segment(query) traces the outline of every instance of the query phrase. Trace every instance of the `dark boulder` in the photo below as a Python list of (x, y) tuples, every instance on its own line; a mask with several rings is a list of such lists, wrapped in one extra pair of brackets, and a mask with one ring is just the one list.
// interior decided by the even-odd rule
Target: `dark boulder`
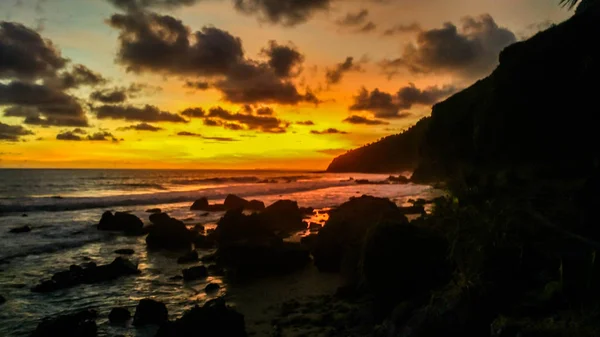
[(373, 225), (381, 221), (403, 224), (407, 224), (408, 220), (395, 204), (388, 199), (368, 196), (363, 196), (358, 198), (353, 198), (330, 212), (330, 218), (319, 232), (313, 253), (315, 264), (319, 270), (333, 272), (340, 271), (343, 264), (351, 270), (356, 269), (358, 256), (368, 229)]
[(106, 211), (102, 216), (101, 220), (97, 226), (98, 230), (109, 231), (116, 231), (123, 232), (129, 235), (136, 235), (143, 234), (143, 223), (141, 219), (134, 215), (129, 213), (121, 212), (117, 212), (113, 214), (109, 211)]
[(219, 221), (214, 233), (214, 237), (221, 246), (230, 242), (257, 238), (274, 237), (273, 231), (263, 222), (262, 215), (256, 213), (249, 215), (244, 215), (241, 209), (227, 211), (225, 214)]
[(174, 322), (161, 326), (155, 337), (181, 337), (198, 336), (200, 335), (210, 337), (246, 337), (244, 316), (232, 308), (226, 305), (225, 301), (221, 297), (207, 302), (201, 307), (197, 306), (184, 313), (183, 316)]
[(319, 224), (314, 222), (310, 222), (312, 223), (309, 223), (308, 227), (310, 231), (317, 231), (321, 229), (322, 227), (323, 226)]
[(1, 295), (0, 296), (0, 305), (5, 303), (6, 301), (5, 297)]
[(305, 225), (303, 222), (303, 214), (299, 208), (297, 202), (289, 200), (279, 200), (266, 208), (260, 215), (261, 222), (268, 228), (275, 231), (290, 232), (305, 229)]
[(264, 202), (257, 200), (250, 200), (247, 205), (245, 209), (255, 211), (261, 211), (265, 209), (265, 205)]
[(31, 231), (31, 227), (27, 225), (19, 227), (13, 228), (12, 228), (8, 231), (11, 233), (16, 233), (14, 234), (30, 232)]
[(207, 198), (203, 197), (195, 201), (190, 208), (190, 210), (197, 210), (204, 211), (209, 209), (209, 203)]
[(225, 208), (228, 210), (233, 209), (237, 209), (239, 208), (244, 209), (248, 206), (248, 201), (242, 198), (232, 194), (228, 194), (224, 202)]
[(219, 291), (220, 287), (220, 285), (215, 283), (209, 283), (205, 288), (205, 293), (209, 294), (213, 294)]
[(204, 266), (197, 266), (182, 270), (183, 278), (186, 281), (191, 281), (201, 279), (208, 277), (208, 271), (206, 267)]
[(131, 319), (131, 314), (127, 308), (121, 307), (116, 307), (118, 308), (113, 308), (110, 312), (108, 317), (111, 324), (114, 324), (119, 325), (124, 324)]
[(147, 213), (161, 213), (161, 209), (159, 208), (154, 208), (146, 210)]
[(178, 258), (177, 262), (178, 264), (191, 263), (199, 261), (198, 253), (194, 250), (193, 250)]
[(132, 249), (124, 248), (126, 249), (118, 249), (114, 251), (117, 254), (127, 255), (131, 255), (134, 254), (134, 250)]
[(150, 299), (142, 299), (138, 304), (135, 312), (133, 321), (133, 325), (137, 326), (150, 325), (160, 325), (168, 321), (168, 312), (167, 308), (164, 303), (160, 302)]
[(31, 289), (34, 292), (45, 293), (76, 286), (82, 284), (89, 284), (102, 282), (116, 279), (123, 276), (140, 274), (137, 266), (128, 260), (118, 256), (114, 261), (106, 265), (97, 266), (94, 264), (90, 264), (85, 267), (73, 265), (67, 270), (54, 274), (50, 280), (45, 280)]
[(225, 270), (221, 267), (215, 264), (214, 264), (207, 266), (207, 269), (209, 273), (209, 275), (216, 276), (224, 276), (225, 274)]
[(95, 320), (97, 315), (94, 310), (85, 310), (74, 314), (60, 315), (62, 316), (44, 318), (41, 323), (39, 323), (35, 331), (31, 335), (31, 337), (97, 337), (97, 328)]
[(194, 233), (188, 230), (184, 223), (176, 219), (172, 218), (165, 213), (160, 213), (158, 214), (152, 214), (149, 219), (155, 224), (149, 231), (146, 241), (148, 248), (153, 249), (187, 250), (189, 250), (194, 237)]
[(212, 236), (208, 235), (208, 236), (203, 235), (198, 235), (195, 239), (194, 241), (194, 245), (196, 249), (209, 249), (214, 248), (216, 243), (215, 242)]

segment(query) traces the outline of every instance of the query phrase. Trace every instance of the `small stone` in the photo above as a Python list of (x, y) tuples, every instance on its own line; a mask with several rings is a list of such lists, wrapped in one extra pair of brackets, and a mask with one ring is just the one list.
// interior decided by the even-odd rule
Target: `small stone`
[(206, 267), (204, 266), (195, 266), (197, 267), (193, 267), (186, 269), (182, 270), (183, 275), (183, 279), (186, 281), (190, 281), (208, 277), (208, 271)]
[(151, 324), (154, 325), (160, 325), (168, 320), (168, 311), (164, 303), (160, 302), (150, 299), (142, 299), (137, 305), (133, 321), (133, 325), (138, 326)]
[(24, 233), (29, 232), (31, 231), (31, 227), (27, 225), (19, 227), (17, 227), (13, 228), (8, 231), (11, 233)]
[(210, 283), (205, 287), (205, 291), (207, 294), (214, 293), (218, 292), (220, 288), (219, 284), (214, 283)]

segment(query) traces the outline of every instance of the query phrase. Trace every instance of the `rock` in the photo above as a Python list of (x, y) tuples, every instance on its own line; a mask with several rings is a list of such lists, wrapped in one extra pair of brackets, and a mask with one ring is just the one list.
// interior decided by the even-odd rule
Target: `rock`
[(205, 293), (209, 294), (218, 292), (220, 288), (220, 285), (215, 283), (209, 283), (205, 288)]
[(230, 242), (241, 240), (248, 240), (256, 238), (276, 237), (269, 226), (263, 222), (262, 214), (255, 213), (250, 215), (244, 215), (241, 209), (227, 211), (223, 217), (219, 221), (214, 233), (214, 236), (219, 245), (224, 245)]
[(209, 212), (205, 212), (205, 213), (199, 215), (202, 217), (207, 217), (210, 213)]
[(313, 254), (315, 264), (320, 271), (339, 272), (344, 261), (348, 260), (348, 269), (356, 269), (358, 256), (356, 252), (359, 252), (369, 228), (377, 223), (382, 221), (396, 223), (407, 224), (408, 220), (393, 202), (385, 198), (379, 198), (368, 196), (364, 196), (357, 198), (353, 198), (330, 212), (330, 217), (319, 233), (314, 247)]
[(257, 211), (261, 211), (265, 209), (265, 206), (263, 202), (258, 200), (253, 200), (249, 201), (247, 200), (232, 194), (229, 194), (226, 198), (224, 202), (224, 206), (226, 210), (230, 210), (239, 209)]
[(97, 328), (95, 320), (97, 315), (94, 310), (85, 310), (72, 314), (63, 315), (51, 318), (49, 317), (43, 319), (41, 323), (39, 323), (35, 331), (31, 335), (31, 337), (97, 337)]
[(248, 210), (257, 211), (261, 211), (265, 209), (265, 205), (264, 202), (257, 200), (250, 200), (247, 205), (246, 208)]
[(313, 251), (318, 235), (319, 234), (310, 234), (306, 236), (304, 236), (300, 239), (300, 243), (304, 245), (309, 248), (309, 250)]
[(311, 222), (308, 227), (310, 231), (317, 231), (321, 229), (322, 227), (321, 225), (317, 223)]
[(146, 210), (146, 213), (161, 213), (161, 209), (159, 208), (154, 208)]
[(183, 280), (183, 276), (179, 275), (177, 275), (170, 277), (169, 280)]
[(309, 216), (315, 213), (315, 211), (313, 207), (300, 207), (299, 209), (301, 213), (305, 216)]
[(73, 265), (68, 270), (59, 272), (53, 275), (51, 279), (43, 281), (32, 289), (33, 292), (45, 293), (67, 288), (83, 284), (89, 284), (102, 282), (116, 279), (123, 276), (140, 274), (136, 266), (128, 260), (120, 257), (118, 257), (110, 264), (98, 266), (91, 264), (84, 268), (80, 266)]
[(28, 217), (28, 215), (27, 214), (23, 214), (20, 216), (24, 217)]
[(424, 214), (425, 212), (424, 206), (422, 205), (415, 205), (413, 206), (403, 207), (399, 207), (400, 211), (404, 214)]
[(197, 232), (204, 232), (205, 228), (204, 226), (200, 224), (196, 224), (195, 226), (194, 224), (193, 230)]
[(134, 254), (134, 250), (133, 249), (125, 248), (123, 249), (118, 249), (114, 251), (117, 254), (127, 255), (131, 255)]
[(128, 309), (123, 307), (116, 307), (118, 308), (113, 308), (110, 312), (108, 318), (110, 323), (113, 324), (124, 324), (131, 319), (131, 315)]
[(210, 249), (215, 247), (215, 242), (212, 236), (198, 235), (195, 240), (194, 242), (195, 248), (200, 249)]
[(186, 281), (191, 281), (200, 279), (208, 277), (208, 271), (206, 267), (204, 266), (197, 266), (182, 270), (183, 278)]
[(11, 233), (24, 233), (29, 232), (31, 231), (31, 227), (27, 225), (19, 227), (13, 228), (12, 228), (8, 231)]
[(152, 299), (142, 299), (138, 304), (135, 312), (133, 321), (133, 325), (137, 326), (150, 325), (160, 325), (168, 321), (168, 312), (167, 308), (164, 303), (156, 301)]
[(207, 302), (203, 307), (197, 306), (184, 313), (182, 317), (172, 323), (161, 326), (155, 337), (186, 337), (193, 336), (228, 337), (246, 337), (244, 316), (228, 306), (222, 298), (218, 298)]
[(113, 215), (110, 211), (106, 211), (102, 216), (101, 220), (97, 226), (98, 230), (109, 231), (116, 231), (123, 232), (129, 235), (138, 235), (143, 234), (143, 222), (136, 216), (132, 214), (121, 212), (117, 212)]
[(224, 276), (225, 274), (225, 273), (224, 269), (215, 264), (214, 264), (207, 266), (207, 269), (209, 273), (209, 275), (218, 276)]
[(178, 258), (177, 262), (178, 264), (191, 263), (199, 261), (198, 254), (195, 250), (193, 250)]
[(208, 210), (209, 206), (209, 203), (207, 198), (203, 197), (195, 201), (190, 208), (190, 210), (202, 210), (200, 211)]
[(408, 184), (410, 181), (410, 179), (404, 176), (400, 175), (396, 177), (391, 175), (386, 179), (390, 182), (400, 184)]
[(290, 232), (305, 229), (305, 226), (303, 222), (303, 215), (298, 206), (297, 202), (289, 200), (279, 200), (266, 208), (260, 215), (260, 221), (268, 228), (275, 231)]
[(149, 219), (155, 224), (149, 231), (146, 241), (148, 248), (153, 249), (187, 250), (189, 250), (194, 237), (194, 233), (188, 230), (184, 223), (176, 219), (170, 217), (164, 213), (160, 213), (158, 214), (152, 214)]
[(0, 305), (5, 303), (6, 301), (5, 297), (1, 295), (0, 296)]

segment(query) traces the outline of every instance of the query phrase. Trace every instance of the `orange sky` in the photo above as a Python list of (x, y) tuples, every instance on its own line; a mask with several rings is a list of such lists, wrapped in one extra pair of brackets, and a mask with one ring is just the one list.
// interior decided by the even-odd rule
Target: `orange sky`
[[(61, 140), (57, 135), (75, 131), (75, 125), (45, 125), (29, 122), (24, 116), (6, 112), (19, 104), (1, 89), (19, 81), (38, 84), (46, 83), (48, 75), (26, 78), (16, 70), (0, 70), (0, 167), (175, 168), (217, 168), (250, 169), (255, 168), (324, 169), (335, 155), (402, 130), (430, 112), (431, 104), (452, 92), (466, 86), (493, 70), (501, 42), (525, 38), (553, 22), (560, 22), (572, 14), (549, 0), (434, 0), (421, 2), (394, 0), (384, 3), (362, 0), (353, 1), (331, 0), (327, 9), (317, 8), (292, 25), (285, 23), (286, 15), (279, 21), (265, 18), (261, 13), (248, 13), (233, 9), (231, 1), (195, 1), (194, 5), (166, 8), (160, 6), (138, 9), (146, 14), (134, 13), (112, 5), (109, 0), (78, 2), (67, 0), (23, 0), (0, 2), (1, 21), (22, 24), (54, 46), (56, 53), (70, 61), (56, 73), (68, 72), (74, 64), (82, 64), (103, 77), (104, 83), (59, 90), (77, 100), (88, 122), (76, 136), (80, 139)], [(302, 61), (294, 66), (294, 74), (276, 79), (280, 83), (291, 83), (302, 95), (309, 90), (320, 100), (319, 104), (303, 101), (291, 104), (274, 100), (249, 102), (253, 111), (243, 110), (244, 102), (231, 102), (218, 84), (221, 79), (231, 77), (230, 72), (207, 76), (178, 70), (179, 57), (137, 72), (126, 70), (135, 60), (119, 58), (122, 47), (119, 27), (107, 23), (114, 13), (125, 15), (168, 15), (181, 21), (190, 34), (206, 27), (214, 27), (240, 39), (243, 49), (243, 64), (255, 64), (258, 69), (268, 69), (269, 56), (262, 51), (271, 40), (294, 49), (302, 55)], [(146, 121), (100, 118), (95, 108), (102, 104), (90, 98), (94, 91), (108, 91), (132, 84), (145, 85), (144, 89), (113, 105), (142, 107), (148, 104), (175, 115), (187, 108), (200, 107), (207, 111), (218, 106), (230, 112), (256, 116), (260, 107), (271, 107), (284, 130), (280, 133), (267, 132), (236, 120), (238, 130), (225, 127), (227, 121), (219, 120), (220, 126), (206, 126), (206, 118), (185, 118), (186, 122), (147, 121), (158, 131), (124, 130)], [(362, 87), (369, 92), (376, 88), (391, 95), (396, 114), (390, 118), (374, 108), (350, 109)], [(352, 67), (342, 72), (338, 83), (328, 84), (325, 75), (348, 57), (353, 57)], [(472, 60), (456, 56), (454, 62), (443, 63), (465, 44), (479, 46)], [(391, 78), (382, 66), (384, 60), (401, 59), (404, 66), (395, 67)], [(210, 82), (209, 90), (192, 90), (183, 86), (189, 80)], [(400, 88), (410, 88), (409, 83), (419, 90), (418, 95), (397, 96)], [(343, 121), (352, 114), (374, 122), (357, 124)], [(434, 50), (441, 38), (456, 44), (445, 50)], [(92, 135), (99, 132), (110, 134), (104, 141), (88, 140)], [(384, 36), (384, 30), (402, 26), (391, 36)], [(315, 125), (300, 125), (295, 122), (311, 120)], [(182, 131), (203, 136), (177, 136)], [(344, 133), (322, 133), (328, 129), (335, 129)], [(453, 33), (446, 22), (454, 24), (457, 31)], [(473, 24), (467, 25), (464, 17), (471, 17)], [(42, 112), (39, 116), (46, 121), (50, 116)], [(484, 19), (483, 14), (488, 14), (491, 21)]]

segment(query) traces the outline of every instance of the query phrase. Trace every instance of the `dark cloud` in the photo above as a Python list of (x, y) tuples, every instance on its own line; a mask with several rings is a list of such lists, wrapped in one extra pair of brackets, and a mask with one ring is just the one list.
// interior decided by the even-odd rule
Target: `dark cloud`
[(225, 137), (207, 137), (197, 133), (183, 131), (177, 133), (178, 136), (197, 137), (208, 140), (211, 140), (223, 142), (231, 142), (240, 141), (238, 140), (233, 138)]
[(367, 111), (373, 113), (375, 117), (384, 118), (404, 118), (410, 116), (405, 110), (412, 108), (415, 105), (432, 105), (444, 98), (456, 92), (460, 89), (451, 85), (447, 85), (442, 87), (432, 86), (422, 89), (417, 88), (414, 84), (409, 83), (409, 85), (399, 89), (395, 95), (381, 91), (377, 88), (370, 92), (366, 88), (362, 88), (358, 95), (354, 96), (354, 102), (349, 108), (350, 111)]
[(347, 13), (344, 17), (337, 19), (335, 23), (341, 26), (357, 26), (361, 25), (365, 23), (369, 15), (369, 11), (366, 9), (361, 9), (360, 11), (356, 12), (351, 12)]
[(80, 134), (84, 135), (87, 134), (87, 131), (80, 128), (76, 128), (71, 131), (76, 134)]
[(103, 105), (98, 107), (94, 107), (94, 110), (98, 119), (113, 119), (144, 122), (164, 122), (183, 123), (187, 123), (188, 121), (178, 114), (174, 114), (166, 111), (161, 111), (158, 107), (150, 105), (145, 105), (144, 107), (140, 107), (116, 105)]
[(361, 116), (355, 115), (353, 115), (343, 120), (343, 122), (346, 122), (352, 124), (377, 125), (389, 125), (389, 123), (388, 122), (376, 119), (371, 119)]
[(77, 88), (84, 86), (89, 86), (93, 87), (104, 84), (108, 81), (100, 74), (95, 72), (83, 65), (77, 64), (70, 70), (59, 74), (58, 78), (60, 86), (66, 89)]
[(260, 19), (273, 23), (278, 23), (287, 26), (292, 26), (306, 21), (315, 13), (321, 11), (329, 10), (332, 0), (233, 0), (237, 9), (250, 14), (258, 14)]
[(323, 135), (328, 134), (348, 134), (348, 132), (342, 131), (334, 128), (330, 128), (325, 130), (320, 131), (316, 130), (311, 130), (311, 134)]
[(274, 114), (274, 110), (270, 107), (260, 107), (255, 111), (256, 115), (263, 116), (273, 116)]
[(275, 41), (269, 41), (269, 47), (262, 50), (262, 53), (269, 58), (268, 63), (278, 77), (291, 77), (299, 75), (302, 69), (300, 66), (304, 61), (304, 56), (293, 46), (278, 45)]
[(370, 21), (371, 22), (369, 22), (357, 30), (356, 31), (356, 32), (361, 33), (368, 33), (373, 31), (376, 30), (377, 26), (376, 24)]
[(215, 126), (222, 126), (228, 129), (235, 130), (257, 130), (268, 133), (285, 133), (289, 123), (272, 116), (256, 115), (244, 113), (233, 113), (220, 107), (212, 107), (206, 116), (205, 123), (206, 125)]
[(59, 126), (88, 126), (88, 121), (84, 111), (78, 100), (72, 96), (60, 90), (49, 87), (45, 85), (21, 82), (17, 81), (13, 81), (7, 84), (0, 83), (0, 106), (9, 106), (5, 110), (4, 115), (11, 117), (24, 117), (24, 124), (36, 125)]
[(125, 127), (118, 128), (118, 130), (123, 131), (131, 130), (140, 131), (145, 131), (156, 132), (164, 129), (147, 123), (140, 123), (138, 124), (132, 125)]
[(180, 114), (189, 118), (201, 118), (205, 116), (206, 114), (205, 110), (203, 108), (199, 107), (194, 107), (196, 108), (188, 108), (182, 111)]
[(200, 1), (198, 0), (107, 0), (111, 3), (117, 7), (125, 10), (134, 11), (147, 8), (165, 8), (169, 9), (184, 6), (190, 6)]
[(22, 136), (34, 135), (34, 133), (20, 125), (11, 125), (0, 122), (0, 141), (19, 141)]
[(310, 120), (305, 120), (307, 121), (298, 121), (294, 124), (308, 126), (312, 126), (316, 124), (314, 122)]
[(207, 90), (210, 88), (210, 84), (208, 82), (204, 81), (186, 81), (184, 87), (191, 89), (198, 90)]
[(406, 24), (399, 24), (392, 27), (384, 31), (383, 34), (385, 36), (392, 36), (400, 34), (411, 33), (419, 32), (422, 31), (421, 27), (418, 23), (414, 22), (416, 23)]
[(92, 141), (109, 141), (116, 142), (120, 141), (111, 133), (105, 131), (101, 131), (85, 136), (80, 136), (76, 129), (71, 131), (64, 131), (56, 135), (56, 139), (66, 141), (85, 141), (83, 140)]
[(336, 84), (340, 82), (344, 74), (344, 73), (352, 71), (361, 71), (362, 69), (360, 64), (356, 64), (353, 57), (347, 57), (345, 61), (336, 65), (333, 69), (327, 69), (326, 74), (326, 80), (327, 84), (331, 85), (332, 84)]
[(297, 69), (303, 58), (298, 51), (288, 46), (280, 46), (273, 42), (264, 51), (270, 58), (268, 63), (245, 59), (241, 40), (222, 30), (212, 27), (205, 27), (194, 33), (178, 19), (153, 13), (137, 13), (114, 14), (108, 23), (121, 31), (119, 38), (120, 45), (117, 60), (130, 71), (139, 72), (146, 71), (171, 75), (214, 77), (219, 79), (211, 85), (221, 91), (225, 100), (235, 103), (260, 103), (298, 104), (300, 102), (315, 102), (319, 100), (311, 93), (301, 94), (293, 83), (286, 77), (297, 74)]
[(0, 24), (0, 79), (9, 79), (13, 78), (30, 80), (41, 77), (52, 77), (56, 75), (57, 71), (65, 67), (68, 60), (62, 57), (60, 51), (54, 46), (52, 42), (44, 38), (38, 33), (18, 23), (1, 21)]
[(491, 16), (486, 14), (476, 18), (472, 17), (467, 17), (462, 20), (462, 25), (460, 30), (453, 23), (445, 23), (443, 28), (428, 30), (419, 32), (416, 44), (410, 44), (406, 46), (401, 57), (396, 59), (382, 61), (381, 65), (385, 73), (392, 77), (400, 68), (405, 68), (414, 73), (439, 73), (446, 72), (459, 74), (468, 78), (475, 78), (486, 75), (497, 65), (500, 51), (517, 40), (515, 34), (506, 28), (499, 27)]
[(101, 102), (106, 104), (110, 104), (121, 103), (125, 102), (128, 98), (125, 89), (121, 88), (115, 89), (108, 89), (93, 91), (90, 95), (90, 99)]

